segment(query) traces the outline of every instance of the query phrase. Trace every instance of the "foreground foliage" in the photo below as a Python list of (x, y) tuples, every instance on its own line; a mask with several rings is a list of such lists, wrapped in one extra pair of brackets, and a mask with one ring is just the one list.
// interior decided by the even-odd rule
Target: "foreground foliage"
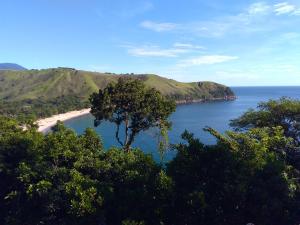
[(233, 127), (237, 130), (246, 130), (250, 128), (261, 127), (268, 127), (281, 126), (284, 130), (285, 136), (291, 137), (295, 142), (295, 144), (299, 145), (300, 139), (300, 101), (295, 100), (288, 98), (284, 97), (278, 100), (271, 100), (267, 102), (263, 102), (258, 105), (257, 110), (251, 109), (249, 110), (240, 117), (234, 120), (232, 120), (231, 125)]
[(168, 188), (169, 180), (159, 166), (153, 160), (151, 156), (145, 154), (138, 150), (133, 150), (129, 154), (114, 148), (104, 153), (101, 141), (93, 130), (88, 129), (83, 135), (78, 136), (72, 131), (65, 128), (61, 123), (53, 128), (53, 132), (45, 136), (37, 132), (35, 128), (25, 131), (13, 120), (2, 119), (0, 137), (0, 177), (1, 181), (0, 192), (0, 224), (105, 224), (120, 224), (124, 221), (129, 220), (141, 221), (145, 220), (157, 225), (162, 213), (158, 210), (165, 197), (162, 191)]
[(24, 123), (0, 116), (0, 224), (9, 225), (33, 225), (44, 224), (81, 225), (85, 224), (106, 225), (217, 225), (222, 224), (231, 225), (251, 223), (265, 225), (291, 225), (298, 224), (300, 220), (300, 177), (298, 168), (291, 160), (287, 150), (298, 148), (294, 137), (287, 134), (283, 126), (254, 126), (242, 132), (228, 132), (223, 135), (210, 128), (206, 128), (218, 141), (216, 145), (206, 146), (186, 130), (182, 136), (183, 141), (172, 147), (178, 152), (175, 158), (163, 166), (154, 161), (152, 157), (137, 149), (127, 152), (114, 148), (104, 152), (101, 139), (90, 128), (82, 135), (77, 135), (59, 123), (53, 128), (53, 132), (43, 135), (36, 131), (36, 127), (31, 124), (27, 124), (27, 130), (23, 130)]
[(253, 128), (274, 127), (278, 126), (282, 127), (285, 136), (291, 138), (293, 144), (289, 147), (275, 151), (280, 151), (286, 155), (286, 159), (288, 163), (300, 170), (300, 101), (284, 97), (278, 100), (271, 100), (267, 102), (263, 102), (258, 105), (257, 110), (251, 109), (238, 118), (234, 120), (232, 120), (230, 125), (237, 131), (244, 131)]
[(269, 129), (254, 129), (246, 133), (238, 133), (230, 132), (224, 137), (212, 130), (209, 131), (218, 137), (219, 143), (214, 146), (205, 146), (186, 131), (182, 137), (188, 142), (177, 145), (178, 153), (175, 159), (167, 167), (168, 175), (173, 178), (174, 185), (175, 213), (171, 224), (187, 224), (191, 225), (202, 224), (246, 224), (250, 222), (257, 224), (292, 224), (299, 219), (299, 209), (293, 207), (299, 204), (299, 184), (296, 179), (299, 172), (284, 163), (283, 156), (273, 152), (273, 147), (284, 148), (291, 142), (283, 136), (281, 128), (274, 128), (274, 135), (269, 135)]

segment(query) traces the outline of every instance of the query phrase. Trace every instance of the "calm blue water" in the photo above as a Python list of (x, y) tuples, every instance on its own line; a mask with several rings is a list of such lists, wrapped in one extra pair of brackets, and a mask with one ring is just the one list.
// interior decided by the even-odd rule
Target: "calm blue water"
[[(203, 143), (207, 144), (211, 144), (215, 143), (215, 139), (203, 130), (204, 126), (209, 126), (221, 132), (223, 132), (231, 128), (228, 125), (229, 121), (239, 116), (249, 108), (255, 108), (259, 102), (271, 99), (277, 99), (284, 96), (300, 99), (300, 87), (232, 87), (233, 90), (239, 99), (234, 101), (224, 102), (218, 102), (182, 105), (178, 106), (176, 112), (170, 117), (173, 124), (172, 129), (169, 134), (170, 143), (177, 143), (181, 141), (180, 136), (185, 129), (194, 133), (196, 137), (200, 138)], [(157, 151), (157, 140), (155, 130), (151, 130), (140, 134), (136, 139), (134, 145), (136, 147), (140, 147), (145, 152), (152, 153), (155, 159), (159, 160), (159, 155)], [(111, 146), (119, 146), (115, 139), (115, 126), (107, 122), (96, 128), (97, 133), (101, 136), (104, 142), (104, 146), (108, 148)], [(78, 134), (82, 134), (87, 127), (93, 127), (93, 117), (89, 115), (78, 117), (65, 122), (66, 126), (75, 130)], [(170, 159), (177, 153), (169, 151), (165, 156), (166, 160)]]

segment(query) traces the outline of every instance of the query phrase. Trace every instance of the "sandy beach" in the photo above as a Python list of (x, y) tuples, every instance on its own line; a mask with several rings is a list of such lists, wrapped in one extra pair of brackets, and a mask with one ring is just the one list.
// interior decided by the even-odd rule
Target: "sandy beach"
[(65, 113), (51, 116), (51, 117), (46, 118), (37, 120), (36, 123), (39, 126), (38, 131), (42, 132), (46, 132), (47, 131), (59, 121), (64, 121), (77, 117), (88, 114), (90, 112), (90, 108), (86, 108), (88, 109), (76, 110), (78, 111), (72, 111)]

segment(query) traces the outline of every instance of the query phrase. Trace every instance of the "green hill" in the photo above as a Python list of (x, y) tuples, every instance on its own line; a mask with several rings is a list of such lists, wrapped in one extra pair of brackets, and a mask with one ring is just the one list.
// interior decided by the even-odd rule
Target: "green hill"
[(147, 86), (155, 88), (165, 95), (175, 100), (179, 103), (208, 100), (217, 100), (229, 98), (234, 98), (234, 93), (226, 86), (211, 82), (202, 82), (184, 83), (154, 75), (128, 75), (130, 74), (121, 75), (106, 73), (101, 73), (82, 71), (69, 68), (56, 68), (52, 69), (17, 71), (12, 71), (4, 70), (0, 71), (0, 113), (8, 115), (32, 115), (38, 117), (42, 117), (71, 110), (88, 107), (88, 99), (91, 93), (98, 91), (99, 88), (104, 88), (110, 81), (115, 81), (121, 76), (128, 76), (134, 78), (143, 80)]

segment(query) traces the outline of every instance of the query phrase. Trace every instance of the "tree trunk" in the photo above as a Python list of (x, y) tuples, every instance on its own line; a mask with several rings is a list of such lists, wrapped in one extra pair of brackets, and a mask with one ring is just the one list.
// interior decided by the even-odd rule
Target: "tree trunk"
[(124, 146), (124, 143), (121, 142), (119, 136), (119, 128), (120, 124), (117, 124), (117, 128), (116, 135), (115, 135), (118, 142), (121, 146)]
[(127, 146), (128, 144), (128, 137), (129, 123), (128, 115), (126, 112), (125, 126), (125, 138), (124, 145)]
[(137, 133), (138, 132), (132, 131), (129, 137), (128, 141), (126, 145), (127, 150), (129, 151), (130, 149), (131, 144), (132, 144)]
[(129, 121), (128, 114), (126, 111), (125, 118), (125, 136), (124, 145), (124, 149), (126, 152), (130, 151), (130, 147), (131, 143), (129, 143)]

